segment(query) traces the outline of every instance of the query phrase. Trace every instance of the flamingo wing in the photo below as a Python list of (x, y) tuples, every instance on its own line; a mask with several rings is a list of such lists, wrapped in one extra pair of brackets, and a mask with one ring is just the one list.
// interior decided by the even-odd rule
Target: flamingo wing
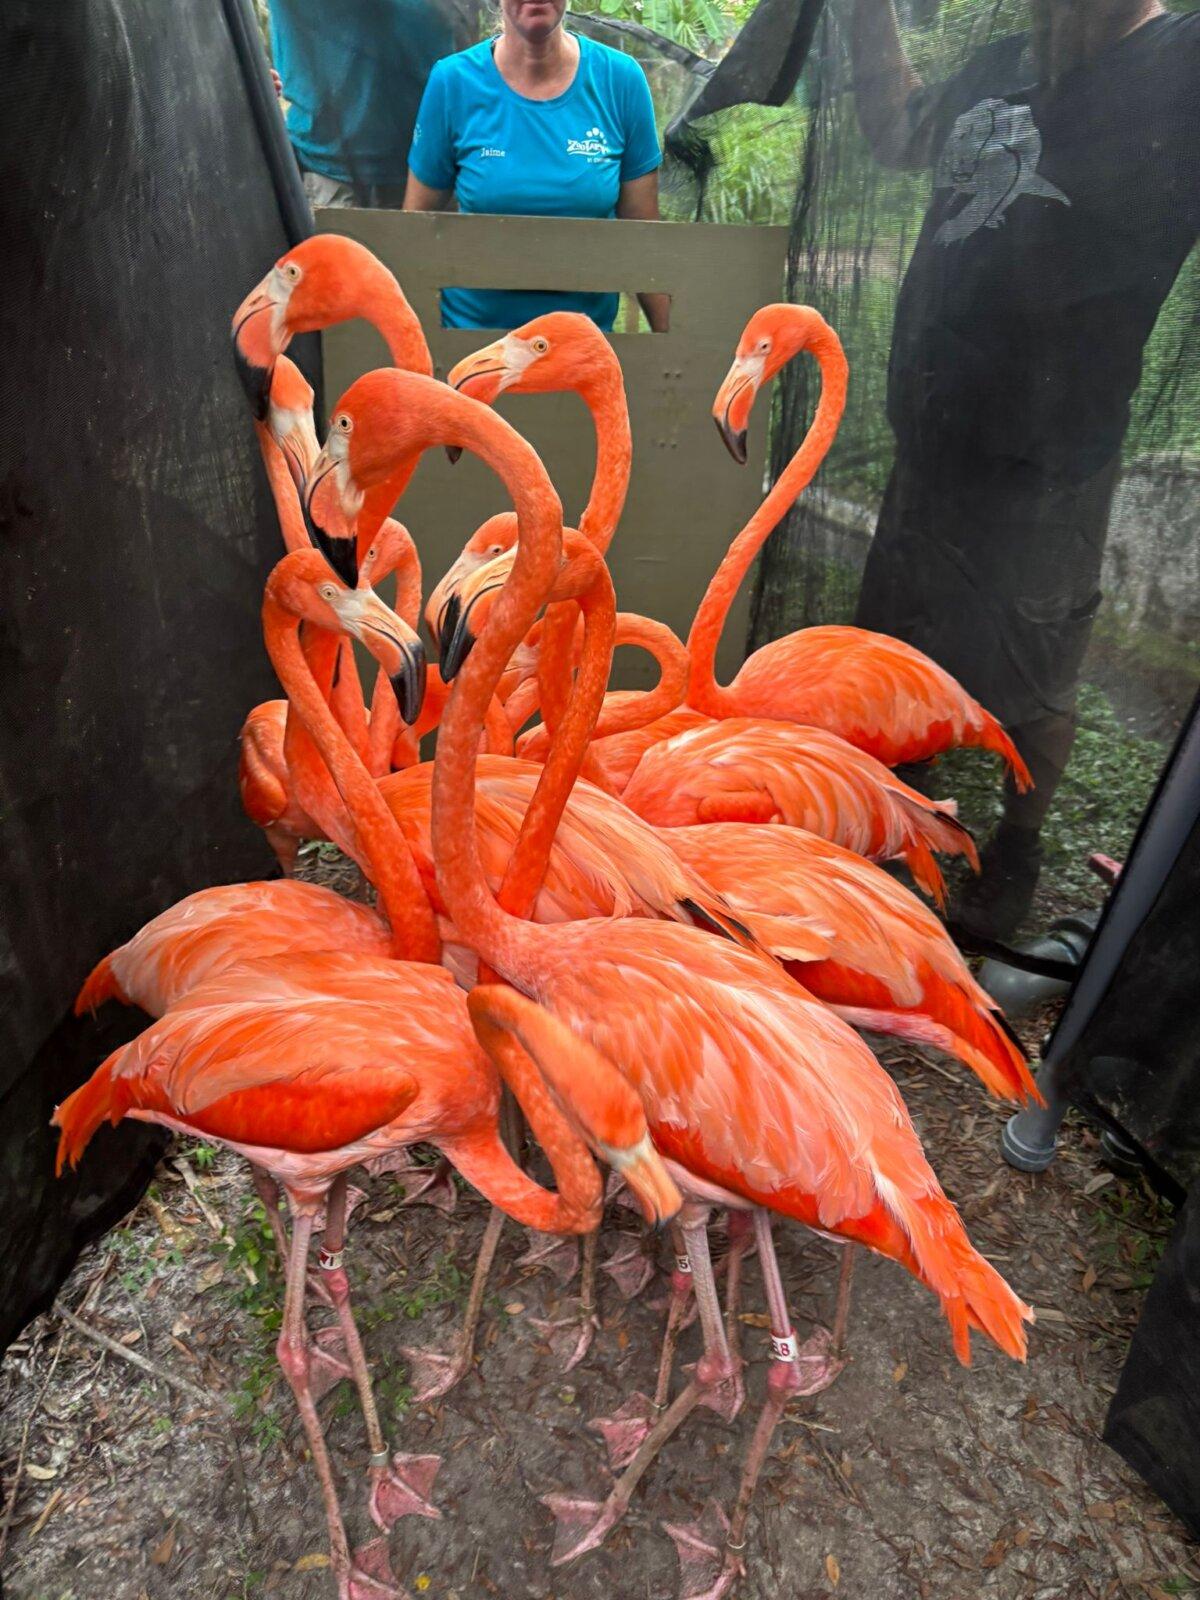
[(1002, 756), (1021, 790), (1032, 786), (1027, 767), (1000, 723), (945, 670), (912, 645), (885, 635), (839, 624), (802, 629), (759, 649), (746, 661), (730, 689), (744, 715), (780, 718), (828, 729), (889, 766), (928, 760), (956, 746), (981, 746)]
[(933, 802), (907, 786), (879, 762), (823, 730), (752, 718), (734, 718), (691, 730), (649, 749), (640, 761), (622, 797), (629, 807), (657, 826), (675, 827), (713, 820), (779, 821), (798, 826), (874, 860), (904, 858), (925, 890), (940, 899), (943, 889), (933, 850), (964, 854), (977, 865), (977, 854), (969, 834), (955, 818), (953, 801)]
[(292, 880), (225, 885), (196, 892), (153, 918), (127, 943), (105, 957), (85, 983), (76, 1002), (77, 1014), (113, 997), (138, 1006), (151, 1015), (160, 1015), (198, 983), (240, 960), (304, 950), (352, 950), (367, 955), (386, 955), (391, 947), (386, 927), (374, 912), (327, 889)]

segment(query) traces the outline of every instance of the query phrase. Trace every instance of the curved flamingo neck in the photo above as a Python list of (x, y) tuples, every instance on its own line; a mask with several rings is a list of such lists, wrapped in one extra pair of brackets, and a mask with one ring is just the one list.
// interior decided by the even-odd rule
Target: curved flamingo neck
[(285, 547), (288, 552), (309, 547), (310, 541), (304, 522), (298, 494), (283, 453), (264, 422), (256, 421), (255, 428)]
[[(521, 530), (512, 572), (460, 673), (442, 720), (433, 777), (431, 838), (439, 888), (460, 936), (490, 967), (514, 981), (535, 982), (538, 929), (504, 912), (493, 897), (482, 870), (475, 830), (475, 757), (485, 712), (513, 652), (524, 637), (555, 580), (561, 556), (562, 509), (537, 456), (524, 440), (494, 413), (447, 389), (438, 399), (437, 426), (427, 444), (452, 443), (471, 449), (499, 474), (513, 502)], [(564, 790), (543, 823), (556, 828), (568, 791)]]
[(821, 368), (821, 393), (816, 412), (803, 442), (760, 506), (732, 543), (712, 579), (698, 609), (688, 637), (689, 666), (687, 705), (719, 719), (737, 714), (736, 694), (716, 682), (715, 665), (717, 650), (731, 605), (756, 555), (801, 492), (806, 488), (833, 443), (844, 409), (849, 367), (834, 330), (824, 327), (817, 331), (808, 346)]
[(596, 434), (596, 463), (588, 503), (580, 519), (580, 531), (602, 552), (607, 551), (623, 511), (631, 475), (632, 441), (628, 410), (620, 367), (614, 356), (610, 368), (607, 364), (577, 388), (592, 416)]
[(372, 323), (386, 342), (393, 365), (404, 370), (432, 377), (433, 367), (430, 351), (418, 318), (392, 273), (377, 263), (372, 269), (359, 274), (352, 293), (352, 302), (336, 320), (349, 320), (358, 316)]
[(305, 660), (299, 637), (299, 619), (271, 594), (269, 587), (263, 606), (263, 629), (268, 652), (289, 700), (303, 722), (331, 774), (352, 821), (368, 874), (376, 887), (392, 932), (392, 953), (399, 958), (436, 963), (440, 958), (440, 942), (435, 919), (402, 833), (375, 784), (338, 727)]
[[(578, 772), (609, 679), (615, 631), (615, 597), (611, 577), (601, 555), (589, 549), (587, 561), (572, 564), (577, 570), (569, 581), (581, 583), (577, 599), (584, 618), (584, 637), (579, 667), (571, 696), (552, 742), (502, 881), (498, 898), (500, 907), (516, 916), (529, 917), (544, 880), (559, 820)], [(563, 664), (569, 667), (569, 654)]]

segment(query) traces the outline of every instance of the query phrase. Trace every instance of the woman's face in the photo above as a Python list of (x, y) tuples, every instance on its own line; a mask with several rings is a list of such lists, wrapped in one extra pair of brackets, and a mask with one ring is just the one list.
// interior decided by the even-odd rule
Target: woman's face
[(532, 43), (542, 43), (561, 23), (566, 7), (566, 0), (500, 0), (505, 29)]

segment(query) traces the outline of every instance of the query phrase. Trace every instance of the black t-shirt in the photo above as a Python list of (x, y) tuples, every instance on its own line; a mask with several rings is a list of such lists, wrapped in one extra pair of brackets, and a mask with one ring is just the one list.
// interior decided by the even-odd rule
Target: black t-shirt
[(1154, 18), (1051, 87), (1035, 83), (1025, 35), (1009, 37), (979, 51), (961, 72), (941, 86), (918, 91), (909, 105), (916, 127), (931, 120), (935, 191), (908, 269), (896, 311), (889, 375), (888, 415), (901, 447), (932, 460), (1017, 459), (1074, 482), (1096, 473), (1120, 448), (1141, 370), (1142, 351), (1163, 302), (1197, 235), (1200, 205), (1200, 13)]

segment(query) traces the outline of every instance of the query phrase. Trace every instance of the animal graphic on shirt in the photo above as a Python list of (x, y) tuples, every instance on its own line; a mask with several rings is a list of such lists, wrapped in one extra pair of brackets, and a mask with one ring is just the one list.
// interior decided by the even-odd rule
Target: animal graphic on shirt
[(1007, 210), (1022, 195), (1031, 195), (1071, 205), (1068, 196), (1036, 172), (1042, 151), (1042, 139), (1029, 107), (989, 97), (956, 118), (935, 170), (934, 188), (951, 188), (956, 195), (971, 196), (964, 206), (940, 225), (934, 239), (945, 246), (964, 239), (982, 227), (998, 228)]

